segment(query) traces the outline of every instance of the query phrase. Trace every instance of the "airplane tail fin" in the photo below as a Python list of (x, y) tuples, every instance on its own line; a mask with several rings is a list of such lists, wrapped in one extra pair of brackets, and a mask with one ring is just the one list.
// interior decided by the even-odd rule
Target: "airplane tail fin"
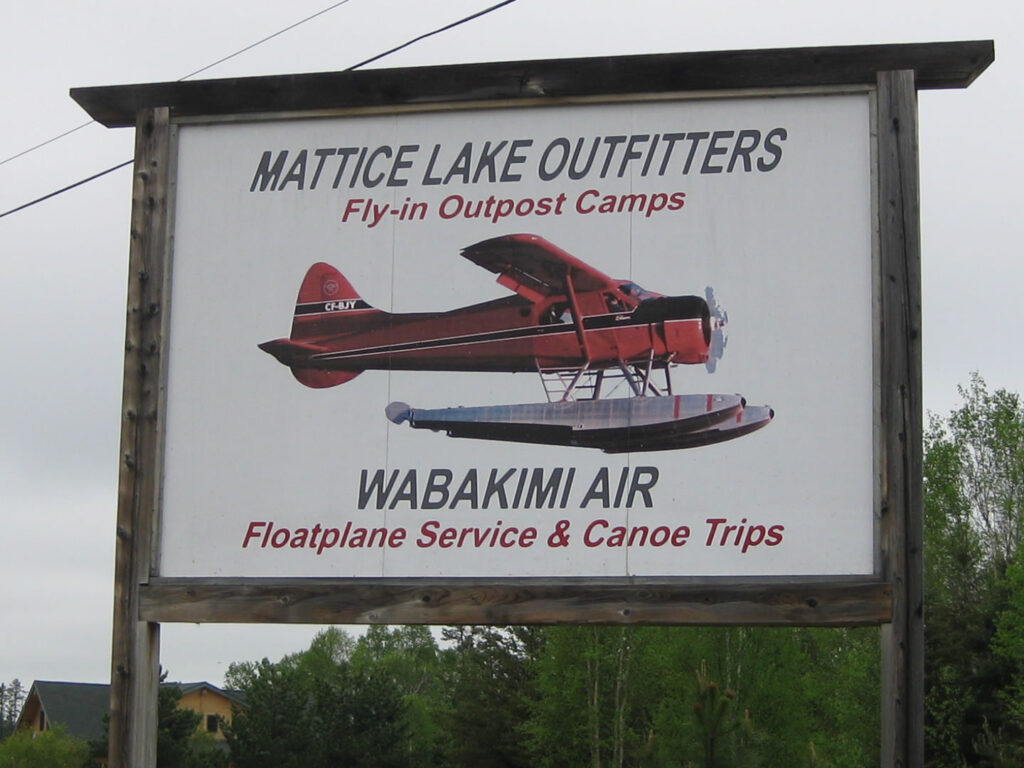
[(317, 365), (315, 356), (324, 349), (319, 343), (324, 337), (341, 335), (365, 327), (366, 321), (385, 313), (374, 308), (361, 298), (348, 280), (335, 268), (322, 261), (311, 266), (304, 277), (297, 296), (290, 337), (260, 344), (260, 348), (276, 357), (279, 361), (289, 366), (296, 379), (305, 386), (318, 389), (336, 386), (354, 378), (362, 372), (358, 370), (338, 370)]
[(361, 298), (348, 280), (336, 268), (320, 261), (309, 268), (301, 285), (297, 297), (290, 339), (299, 340), (343, 332), (357, 320), (379, 312)]

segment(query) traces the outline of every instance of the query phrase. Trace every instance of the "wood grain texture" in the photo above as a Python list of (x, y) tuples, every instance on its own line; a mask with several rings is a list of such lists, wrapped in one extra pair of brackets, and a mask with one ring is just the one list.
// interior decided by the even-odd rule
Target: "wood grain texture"
[(920, 212), (919, 194), (917, 108), (914, 72), (879, 72), (877, 101), (879, 238), (881, 279), (882, 391), (883, 448), (881, 530), (883, 577), (893, 585), (893, 621), (882, 627), (882, 765), (920, 767), (924, 762), (923, 607), (922, 438)]
[(149, 578), (156, 520), (158, 465), (156, 457), (158, 438), (158, 416), (161, 382), (162, 300), (167, 241), (169, 116), (167, 108), (142, 111), (138, 118), (133, 186), (121, 430), (121, 462), (118, 497), (111, 683), (111, 703), (108, 756), (110, 768), (151, 768), (155, 766), (156, 702), (159, 671), (159, 627), (139, 620), (139, 586)]
[(890, 586), (876, 580), (823, 581), (810, 579), (797, 583), (745, 583), (725, 581), (682, 584), (659, 583), (633, 584), (584, 582), (580, 580), (494, 580), (450, 579), (446, 580), (204, 579), (154, 579), (142, 589), (141, 614), (146, 620), (165, 622), (224, 622), (446, 624), (625, 624), (820, 625), (843, 626), (879, 624), (891, 618)]
[(71, 96), (97, 121), (111, 128), (133, 125), (137, 109), (169, 106), (173, 118), (320, 112), (335, 110), (502, 102), (539, 99), (553, 103), (572, 98), (748, 89), (875, 85), (877, 71), (916, 70), (918, 89), (967, 87), (995, 58), (992, 40), (933, 43), (772, 49), (501, 62), (430, 67), (384, 69), (71, 89)]

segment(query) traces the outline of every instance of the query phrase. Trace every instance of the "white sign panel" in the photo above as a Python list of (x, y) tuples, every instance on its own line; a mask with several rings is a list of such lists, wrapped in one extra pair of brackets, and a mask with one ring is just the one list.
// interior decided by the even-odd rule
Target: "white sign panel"
[(872, 574), (874, 569), (873, 337), (870, 95), (851, 93), (439, 112), (185, 126), (179, 127), (160, 549), (160, 575), (180, 577), (564, 577), (769, 576)]

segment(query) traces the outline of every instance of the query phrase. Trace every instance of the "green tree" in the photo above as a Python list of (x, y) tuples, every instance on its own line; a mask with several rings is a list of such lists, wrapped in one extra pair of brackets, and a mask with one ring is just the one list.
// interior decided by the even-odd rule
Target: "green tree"
[(604, 628), (593, 626), (553, 627), (547, 631), (544, 645), (536, 665), (536, 683), (538, 695), (532, 703), (528, 734), (537, 765), (544, 766), (572, 765), (593, 767), (608, 759), (607, 734), (611, 731), (608, 714), (607, 669), (611, 662), (606, 646)]
[(1011, 717), (1016, 724), (1024, 723), (1024, 639), (1024, 550), (1018, 550), (1013, 562), (1007, 568), (1006, 577), (1007, 597), (1004, 609), (997, 618), (993, 647), (997, 654), (1012, 666), (1013, 679), (1009, 690), (1004, 692), (1004, 699)]
[(15, 678), (8, 684), (0, 683), (0, 742), (14, 732), (17, 721), (25, 696), (25, 690), (19, 679)]
[(654, 628), (581, 626), (551, 628), (536, 664), (538, 695), (533, 704), (528, 732), (537, 765), (549, 766), (574, 765), (597, 767), (645, 764), (678, 766), (686, 743), (693, 742), (693, 726), (686, 711), (689, 667), (684, 675), (671, 630)]
[(422, 626), (389, 627), (385, 625), (371, 625), (357, 642), (351, 656), (351, 662), (354, 670), (361, 673), (382, 675), (396, 686), (402, 697), (406, 729), (405, 750), (409, 763), (424, 768), (447, 765), (447, 755), (450, 750), (448, 735), (443, 723), (447, 710), (441, 670), (441, 652), (429, 628)]
[[(714, 756), (720, 765), (786, 768), (796, 765), (870, 766), (877, 763), (879, 728), (879, 654), (877, 629), (701, 627), (570, 627), (550, 629), (536, 664), (536, 694), (527, 731), (535, 765), (644, 766), (667, 768), (707, 764), (707, 738), (714, 732)], [(699, 719), (693, 705), (700, 701), (703, 712), (716, 712), (696, 694), (695, 681), (698, 676), (720, 693), (731, 690), (718, 713), (723, 717)]]
[(352, 642), (339, 630), (333, 628), (317, 635), (308, 650), (273, 663), (268, 660), (232, 666), (227, 677), (229, 685), (236, 686), (246, 695), (246, 708), (235, 711), (231, 725), (225, 727), (233, 764), (239, 768), (254, 768), (273, 765), (277, 768), (313, 768), (343, 765), (358, 768), (386, 768), (410, 765), (405, 746), (405, 712), (399, 687), (377, 667), (356, 668), (351, 661)]
[[(156, 755), (158, 768), (189, 768), (190, 742), (202, 718), (200, 714), (188, 709), (179, 709), (178, 704), (182, 695), (180, 689), (174, 685), (161, 684), (158, 693), (158, 723)], [(165, 672), (161, 680), (167, 676)]]
[(210, 733), (203, 731), (197, 731), (190, 737), (187, 751), (183, 764), (186, 768), (229, 768), (229, 756), (226, 743), (218, 740)]
[(932, 415), (925, 437), (924, 486), (925, 524), (926, 657), (926, 763), (933, 768), (960, 768), (962, 764), (995, 766), (1022, 744), (1018, 711), (1021, 656), (1015, 656), (1021, 627), (1014, 619), (1024, 599), (1024, 583), (1013, 574), (1021, 537), (1021, 516), (1024, 511), (1024, 410), (1017, 395), (1001, 389), (990, 393), (983, 379), (974, 373), (968, 386), (960, 389), (962, 404), (945, 419)]
[(696, 722), (703, 749), (703, 763), (706, 768), (717, 768), (723, 764), (720, 760), (722, 742), (731, 734), (742, 729), (748, 734), (752, 729), (748, 711), (742, 719), (738, 717), (734, 707), (736, 691), (729, 689), (723, 689), (709, 676), (705, 662), (703, 660), (696, 674), (697, 693), (693, 708), (693, 715)]
[(442, 656), (442, 672), (447, 701), (443, 721), (450, 736), (450, 760), (452, 765), (468, 768), (526, 768), (540, 764), (531, 756), (524, 731), (535, 694), (533, 665), (546, 634), (543, 629), (528, 627), (489, 627), (467, 626), (443, 629), (442, 636), (451, 646)]
[(225, 734), (229, 745), (233, 763), (241, 768), (248, 766), (271, 765), (286, 768), (304, 766), (303, 757), (307, 752), (315, 725), (314, 716), (311, 711), (316, 705), (311, 699), (307, 678), (297, 673), (293, 665), (283, 663), (275, 664), (266, 659), (254, 664), (246, 663), (244, 681), (237, 669), (227, 675), (231, 685), (244, 692), (247, 703), (246, 709), (234, 711), (231, 725), (225, 727)]
[(800, 646), (799, 668), (791, 671), (799, 684), (798, 693), (802, 709), (799, 738), (792, 741), (794, 750), (804, 755), (808, 766), (872, 766), (877, 764), (880, 747), (880, 650), (878, 629), (873, 627), (855, 628), (806, 628), (772, 631), (793, 633)]
[[(639, 695), (632, 705), (635, 709), (634, 728), (646, 735), (643, 749), (632, 764), (659, 766), (705, 765), (707, 758), (707, 740), (714, 718), (701, 720), (709, 711), (707, 702), (701, 702), (695, 680), (715, 681), (715, 691), (728, 691), (728, 726), (718, 732), (714, 753), (724, 765), (749, 765), (757, 748), (755, 734), (750, 727), (742, 731), (732, 726), (736, 723), (750, 723), (760, 710), (758, 696), (772, 698), (772, 711), (786, 711), (787, 703), (796, 700), (792, 692), (786, 697), (773, 694), (772, 687), (785, 672), (779, 672), (780, 660), (788, 657), (779, 650), (797, 646), (792, 642), (779, 644), (780, 635), (739, 628), (673, 627), (640, 629), (638, 666), (642, 671), (637, 682)], [(780, 740), (775, 752), (787, 754), (786, 743)]]
[(7, 768), (83, 768), (91, 763), (89, 745), (85, 741), (68, 736), (61, 725), (56, 725), (48, 730), (38, 733), (25, 730), (14, 734), (0, 744), (0, 766)]

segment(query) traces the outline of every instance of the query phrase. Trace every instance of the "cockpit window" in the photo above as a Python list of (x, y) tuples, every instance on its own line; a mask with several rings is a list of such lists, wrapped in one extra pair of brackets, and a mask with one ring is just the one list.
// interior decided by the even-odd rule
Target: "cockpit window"
[(626, 308), (621, 299), (611, 293), (604, 293), (603, 295), (607, 309), (611, 312), (615, 313), (624, 311)]
[(543, 312), (540, 319), (541, 324), (567, 323), (572, 322), (572, 316), (568, 304), (564, 303), (554, 303)]
[(654, 298), (654, 295), (632, 282), (627, 282), (620, 285), (619, 289), (622, 293), (635, 299), (638, 301), (643, 301)]

